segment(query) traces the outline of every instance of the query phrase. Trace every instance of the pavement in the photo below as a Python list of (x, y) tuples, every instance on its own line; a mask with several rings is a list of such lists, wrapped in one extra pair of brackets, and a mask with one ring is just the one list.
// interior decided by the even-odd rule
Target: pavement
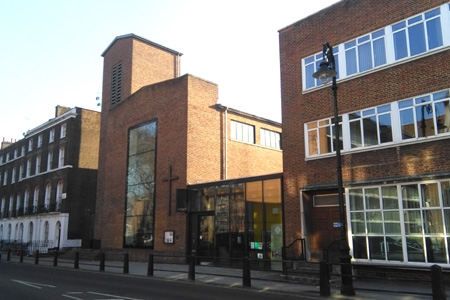
[[(195, 283), (224, 286), (232, 288), (250, 289), (260, 292), (295, 295), (303, 299), (318, 299), (322, 298), (335, 299), (400, 299), (404, 300), (421, 299), (433, 299), (431, 283), (419, 282), (404, 282), (389, 280), (361, 279), (353, 281), (356, 296), (345, 296), (340, 293), (340, 286), (335, 283), (331, 283), (330, 296), (320, 296), (320, 287), (316, 285), (304, 284), (287, 279), (280, 271), (265, 271), (251, 270), (250, 287), (244, 286), (242, 277), (243, 273), (242, 269), (218, 267), (211, 265), (196, 265), (195, 270)], [(194, 281), (188, 278), (189, 266), (184, 264), (155, 263), (153, 267), (153, 277), (166, 280)], [(106, 261), (104, 272), (109, 273), (123, 274), (123, 276), (148, 276), (148, 262), (129, 262), (129, 272), (124, 274), (123, 262), (117, 261)], [(79, 270), (100, 271), (99, 261), (79, 261)], [(74, 268), (74, 260), (64, 259), (58, 259), (56, 267)], [(41, 265), (55, 266), (53, 257), (42, 257), (37, 264)], [(2, 257), (2, 263), (20, 263), (19, 257), (11, 255), (10, 261), (6, 261), (6, 257)], [(35, 264), (35, 257), (24, 257), (23, 263)], [(450, 299), (449, 289), (447, 285), (447, 299)]]

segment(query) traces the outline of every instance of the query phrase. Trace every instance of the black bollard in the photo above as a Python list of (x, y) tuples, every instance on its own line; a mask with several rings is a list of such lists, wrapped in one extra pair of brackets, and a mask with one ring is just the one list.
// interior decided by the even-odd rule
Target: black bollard
[(445, 300), (446, 298), (446, 293), (445, 288), (443, 284), (442, 271), (441, 267), (437, 265), (433, 265), (432, 267), (431, 265), (431, 276), (432, 290), (433, 300)]
[(53, 266), (56, 267), (58, 263), (58, 251), (55, 251), (54, 253), (54, 257)]
[(20, 253), (19, 262), (22, 263), (23, 263), (24, 254), (24, 250), (22, 249), (21, 248)]
[(154, 256), (153, 254), (149, 254), (148, 267), (147, 276), (153, 276), (154, 274)]
[(100, 255), (100, 264), (99, 271), (105, 271), (105, 253), (101, 252)]
[(323, 296), (330, 296), (330, 283), (329, 278), (330, 280), (329, 272), (329, 268), (328, 263), (324, 262), (326, 261), (321, 261), (320, 264), (320, 295)]
[(124, 255), (124, 261), (123, 272), (124, 274), (128, 274), (129, 272), (129, 255), (130, 254), (126, 253)]
[(38, 265), (39, 261), (39, 250), (36, 250), (35, 255), (35, 265)]
[(247, 287), (251, 287), (251, 282), (250, 265), (249, 259), (248, 257), (244, 257), (243, 262), (243, 286)]
[(188, 279), (191, 280), (195, 280), (195, 257), (192, 255), (191, 254), (189, 261), (189, 266)]
[(79, 269), (79, 253), (77, 250), (75, 253), (74, 263), (74, 267), (75, 269)]
[(11, 254), (11, 250), (9, 249), (8, 248), (7, 255), (7, 261), (10, 261)]

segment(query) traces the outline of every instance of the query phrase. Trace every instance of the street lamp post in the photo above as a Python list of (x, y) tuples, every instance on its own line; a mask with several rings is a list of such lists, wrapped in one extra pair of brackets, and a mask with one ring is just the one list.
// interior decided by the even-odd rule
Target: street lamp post
[(341, 294), (346, 295), (355, 295), (355, 291), (353, 285), (351, 259), (346, 227), (346, 213), (344, 203), (344, 201), (341, 155), (340, 142), (340, 132), (338, 115), (337, 92), (336, 75), (337, 75), (332, 47), (327, 42), (323, 46), (323, 60), (320, 64), (319, 69), (313, 75), (313, 77), (320, 80), (324, 83), (326, 83), (332, 80), (332, 85), (334, 113), (334, 123), (335, 141), (334, 145), (336, 153), (338, 195), (340, 214), (340, 226), (341, 230), (340, 241), (340, 253), (341, 275)]

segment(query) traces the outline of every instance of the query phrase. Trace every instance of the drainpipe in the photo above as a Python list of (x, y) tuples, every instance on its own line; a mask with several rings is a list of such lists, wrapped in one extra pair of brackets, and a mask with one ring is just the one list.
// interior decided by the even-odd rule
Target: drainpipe
[(225, 147), (224, 160), (225, 168), (224, 172), (225, 180), (227, 179), (227, 153), (228, 135), (228, 122), (227, 113), (228, 107), (225, 107)]

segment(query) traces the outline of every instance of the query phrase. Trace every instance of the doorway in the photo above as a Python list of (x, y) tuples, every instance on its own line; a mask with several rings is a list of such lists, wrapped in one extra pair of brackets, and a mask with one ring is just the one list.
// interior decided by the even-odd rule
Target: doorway
[(214, 261), (214, 215), (212, 214), (191, 214), (191, 253), (196, 256), (202, 261)]

